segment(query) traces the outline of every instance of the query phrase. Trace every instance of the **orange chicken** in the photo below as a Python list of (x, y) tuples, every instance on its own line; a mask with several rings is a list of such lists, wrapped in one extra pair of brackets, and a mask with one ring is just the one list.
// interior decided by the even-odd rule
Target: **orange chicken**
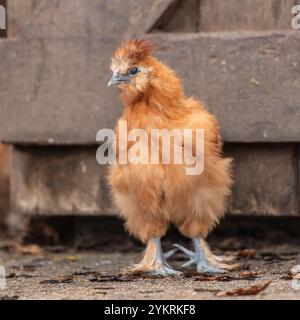
[[(126, 227), (130, 233), (146, 244), (145, 255), (141, 262), (131, 267), (132, 272), (166, 275), (178, 275), (181, 271), (174, 270), (166, 260), (178, 249), (184, 252), (190, 258), (183, 266), (196, 266), (198, 272), (206, 272), (217, 273), (232, 269), (234, 265), (226, 263), (229, 257), (215, 256), (210, 250), (205, 240), (209, 232), (217, 225), (225, 210), (226, 201), (231, 189), (231, 159), (222, 157), (222, 143), (217, 122), (214, 116), (210, 114), (201, 102), (191, 97), (186, 97), (180, 80), (172, 70), (153, 56), (153, 46), (148, 40), (131, 40), (122, 44), (113, 54), (111, 68), (113, 74), (107, 86), (117, 86), (125, 110), (120, 120), (127, 123), (127, 130), (140, 129), (150, 134), (153, 129), (164, 130), (192, 130), (192, 139), (183, 142), (174, 138), (171, 143), (171, 153), (183, 149), (190, 150), (194, 159), (202, 156), (203, 168), (200, 174), (187, 174), (186, 168), (191, 164), (184, 161), (180, 163), (171, 160), (167, 164), (161, 160), (165, 149), (162, 145), (162, 136), (139, 145), (146, 148), (154, 144), (159, 150), (159, 162), (148, 162), (120, 163), (120, 161), (109, 167), (108, 179), (112, 197), (122, 217), (126, 222)], [(183, 235), (192, 239), (194, 247), (193, 252), (179, 245), (168, 253), (163, 253), (160, 240), (165, 234), (170, 224), (174, 224)], [(116, 158), (118, 159), (133, 146), (133, 141), (121, 147), (118, 142), (121, 134), (119, 121), (116, 127)], [(204, 151), (200, 155), (196, 153), (199, 142), (195, 140), (197, 128), (203, 130), (204, 138), (202, 142)], [(136, 152), (141, 156), (141, 150)]]

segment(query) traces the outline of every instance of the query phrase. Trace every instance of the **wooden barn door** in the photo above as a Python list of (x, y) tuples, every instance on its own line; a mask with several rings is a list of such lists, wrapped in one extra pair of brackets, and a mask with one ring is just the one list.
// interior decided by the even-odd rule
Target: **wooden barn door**
[(125, 0), (62, 0), (27, 1), (9, 0), (8, 5), (8, 38), (0, 41), (0, 85), (6, 90), (0, 90), (1, 112), (0, 139), (15, 146), (13, 151), (12, 182), (14, 213), (31, 215), (111, 215), (116, 213), (110, 204), (105, 183), (104, 172), (95, 162), (95, 136), (99, 129), (112, 127), (123, 109), (115, 93), (107, 88), (110, 58), (112, 52), (122, 39), (134, 37), (149, 37), (158, 45), (157, 55), (173, 67), (182, 79), (187, 93), (199, 97), (218, 118), (226, 144), (225, 152), (234, 158), (235, 185), (228, 211), (233, 214), (266, 215), (299, 215), (299, 193), (300, 85), (299, 70), (300, 32), (291, 29), (292, 6), (300, 2), (296, 0), (153, 0), (149, 1)]

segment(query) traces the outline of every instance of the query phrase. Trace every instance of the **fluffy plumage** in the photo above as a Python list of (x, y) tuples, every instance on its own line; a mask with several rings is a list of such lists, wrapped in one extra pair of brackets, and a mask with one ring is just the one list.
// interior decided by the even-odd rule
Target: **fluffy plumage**
[[(127, 121), (129, 130), (135, 128), (141, 128), (147, 130), (150, 134), (150, 129), (195, 129), (204, 129), (205, 139), (204, 172), (200, 175), (185, 175), (185, 164), (156, 164), (131, 164), (110, 166), (108, 179), (114, 201), (126, 223), (127, 228), (130, 233), (145, 243), (151, 239), (163, 237), (171, 223), (175, 225), (183, 235), (191, 238), (198, 237), (205, 238), (224, 214), (226, 201), (229, 194), (232, 181), (231, 176), (230, 159), (222, 157), (222, 145), (218, 124), (214, 116), (210, 114), (201, 102), (191, 97), (186, 97), (180, 80), (171, 69), (152, 56), (153, 45), (146, 40), (132, 40), (121, 45), (113, 55), (111, 68), (114, 73), (118, 72), (125, 75), (134, 67), (139, 67), (139, 73), (130, 79), (130, 83), (119, 83), (118, 87), (124, 106), (124, 111), (121, 119)], [(195, 150), (195, 138), (190, 147)], [(118, 135), (118, 125), (116, 131)]]

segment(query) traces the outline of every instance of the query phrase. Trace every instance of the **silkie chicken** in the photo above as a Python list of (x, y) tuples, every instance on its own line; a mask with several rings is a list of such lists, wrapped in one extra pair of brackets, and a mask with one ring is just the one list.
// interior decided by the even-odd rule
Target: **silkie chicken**
[[(182, 272), (173, 269), (166, 261), (178, 248), (190, 258), (182, 267), (196, 265), (197, 271), (201, 273), (219, 273), (234, 269), (236, 265), (227, 263), (232, 257), (214, 255), (210, 250), (205, 240), (208, 234), (216, 225), (224, 214), (227, 197), (230, 193), (232, 181), (231, 174), (231, 159), (222, 157), (222, 144), (217, 121), (199, 101), (185, 96), (181, 82), (172, 70), (153, 56), (153, 45), (147, 40), (138, 40), (125, 41), (115, 52), (112, 58), (111, 69), (113, 74), (107, 86), (117, 86), (124, 105), (124, 112), (120, 119), (126, 121), (128, 130), (135, 129), (142, 129), (149, 133), (151, 129), (192, 129), (194, 138), (194, 131), (200, 129), (204, 130), (204, 169), (201, 175), (187, 175), (185, 171), (186, 164), (140, 163), (115, 164), (109, 167), (108, 180), (113, 200), (121, 215), (126, 222), (126, 226), (129, 232), (146, 244), (144, 257), (140, 263), (133, 266), (129, 270), (135, 273), (148, 273), (162, 275), (178, 275)], [(165, 234), (170, 224), (174, 224), (183, 235), (192, 239), (194, 251), (189, 250), (175, 243), (175, 248), (166, 253), (162, 252), (161, 239)], [(195, 152), (196, 142), (193, 138), (188, 147)], [(119, 140), (119, 121), (116, 127), (116, 145)], [(121, 148), (117, 147), (116, 157), (120, 156)], [(161, 149), (161, 139), (155, 141)], [(160, 161), (163, 152), (160, 148)], [(129, 141), (127, 148), (131, 146)]]

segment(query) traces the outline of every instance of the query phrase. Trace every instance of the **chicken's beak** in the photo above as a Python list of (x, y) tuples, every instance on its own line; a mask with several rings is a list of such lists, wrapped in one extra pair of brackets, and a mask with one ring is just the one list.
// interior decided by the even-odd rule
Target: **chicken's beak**
[(122, 74), (119, 72), (115, 72), (111, 78), (108, 83), (108, 87), (110, 87), (116, 85), (127, 83), (130, 83), (130, 79), (129, 76)]

